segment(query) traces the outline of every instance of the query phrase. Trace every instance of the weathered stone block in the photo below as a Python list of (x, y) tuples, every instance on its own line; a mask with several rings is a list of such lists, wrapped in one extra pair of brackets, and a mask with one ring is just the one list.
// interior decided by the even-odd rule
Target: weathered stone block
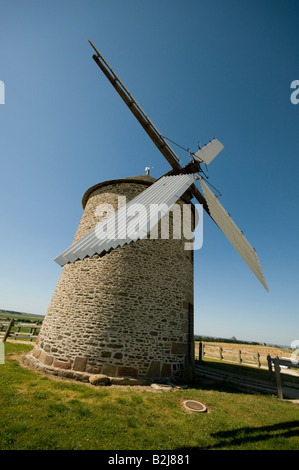
[(123, 366), (119, 366), (118, 369), (118, 375), (121, 376), (126, 376), (137, 377), (138, 373), (138, 371), (137, 369), (133, 367)]
[(91, 375), (89, 378), (89, 382), (93, 385), (107, 385), (109, 382), (109, 377), (103, 374), (97, 374), (95, 375)]
[(115, 353), (113, 357), (116, 359), (122, 359), (123, 355), (122, 353)]
[(179, 354), (177, 355), (187, 354), (188, 352), (188, 344), (186, 343), (172, 343), (172, 347), (171, 350), (172, 354)]
[(54, 358), (54, 356), (50, 355), (46, 355), (44, 362), (45, 365), (51, 366), (53, 362)]
[(149, 380), (136, 378), (128, 377), (111, 377), (110, 380), (111, 385), (131, 385), (129, 386), (144, 385), (142, 386), (150, 385), (151, 383)]
[(161, 373), (161, 377), (170, 377), (172, 374), (171, 368), (171, 364), (164, 363), (162, 364)]
[(87, 358), (77, 356), (77, 357), (74, 358), (73, 364), (73, 368), (74, 370), (84, 372), (86, 368), (87, 360)]
[(160, 361), (153, 361), (155, 360), (151, 361), (150, 365), (148, 369), (148, 371), (146, 375), (149, 377), (160, 377), (160, 371), (161, 365)]
[(111, 352), (109, 351), (102, 351), (101, 353), (101, 357), (108, 358), (112, 357), (111, 356)]
[(54, 367), (62, 369), (71, 369), (71, 363), (67, 361), (58, 360), (54, 360), (53, 365)]
[(68, 370), (62, 369), (58, 371), (57, 375), (64, 378), (70, 378), (70, 379), (74, 378), (73, 376), (73, 372), (70, 370)]
[(35, 346), (32, 351), (33, 358), (34, 356), (37, 360), (38, 359), (41, 353), (41, 349), (36, 347), (37, 346)]
[(107, 375), (111, 377), (113, 377), (117, 375), (116, 373), (117, 371), (117, 366), (115, 365), (107, 364), (102, 366), (102, 373)]
[(46, 358), (49, 355), (43, 350), (41, 350), (39, 356), (39, 358), (38, 358), (41, 363), (44, 363)]
[(97, 374), (101, 373), (102, 369), (102, 367), (100, 366), (93, 366), (87, 365), (86, 368), (86, 372), (93, 374)]

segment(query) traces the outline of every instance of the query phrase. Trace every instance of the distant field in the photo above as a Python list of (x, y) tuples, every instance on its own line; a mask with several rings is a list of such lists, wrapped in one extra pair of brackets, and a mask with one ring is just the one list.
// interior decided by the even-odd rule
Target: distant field
[(38, 321), (42, 321), (44, 320), (44, 316), (40, 315), (27, 314), (14, 312), (12, 313), (8, 312), (0, 311), (0, 321), (2, 321), (8, 319), (15, 319), (18, 321), (30, 321), (34, 322)]

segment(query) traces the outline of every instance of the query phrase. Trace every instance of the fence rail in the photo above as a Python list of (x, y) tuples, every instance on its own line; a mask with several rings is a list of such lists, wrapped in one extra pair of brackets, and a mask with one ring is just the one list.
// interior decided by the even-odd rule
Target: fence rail
[[(203, 343), (199, 342), (199, 352), (198, 357), (201, 361), (204, 357), (211, 358), (241, 364), (249, 364), (261, 367), (262, 363), (267, 364), (267, 356), (261, 356), (259, 352), (254, 352), (244, 351), (240, 349), (235, 351), (224, 349), (223, 347), (215, 345), (207, 345)], [(250, 356), (250, 358), (247, 357)]]
[(38, 331), (41, 327), (41, 324), (35, 323), (24, 323), (20, 322), (18, 323), (13, 319), (8, 322), (4, 321), (5, 322), (0, 322), (0, 338), (4, 343), (9, 337), (15, 340), (20, 339), (25, 339), (31, 341), (36, 340), (38, 336)]
[[(270, 383), (275, 384), (278, 398), (284, 399), (284, 396), (286, 387), (292, 387), (296, 389), (297, 396), (299, 394), (298, 389), (298, 384), (290, 383), (286, 380), (282, 378), (281, 369), (299, 369), (299, 365), (298, 361), (294, 361), (290, 358), (271, 357), (270, 355), (262, 356), (257, 352), (252, 352), (240, 350), (235, 350), (235, 351), (223, 349), (222, 346), (206, 344), (199, 342), (198, 357), (200, 363), (206, 357), (228, 362), (247, 365), (246, 364), (254, 365), (258, 367), (265, 365), (269, 372)], [(247, 360), (248, 355), (252, 356), (253, 360)]]
[(274, 376), (273, 372), (272, 365), (274, 366), (275, 380), (276, 385), (277, 389), (278, 398), (282, 399), (284, 398), (283, 381), (280, 372), (281, 367), (294, 368), (299, 369), (299, 363), (283, 358), (279, 358), (278, 356), (274, 357), (274, 358), (269, 355), (268, 354), (267, 358), (270, 376), (270, 380), (274, 380)]

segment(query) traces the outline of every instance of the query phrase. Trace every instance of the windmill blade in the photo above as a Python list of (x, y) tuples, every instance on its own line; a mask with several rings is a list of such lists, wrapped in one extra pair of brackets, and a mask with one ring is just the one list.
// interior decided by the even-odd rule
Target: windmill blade
[[(121, 81), (117, 75), (92, 42), (91, 40), (88, 40), (95, 52), (93, 58), (96, 63), (110, 82), (119, 95), (123, 100), (156, 146), (171, 166), (174, 171), (175, 169), (175, 174), (179, 174), (182, 169), (179, 158), (174, 151), (166, 141), (156, 127), (145, 113), (129, 91)], [(195, 184), (191, 184), (190, 190), (199, 203), (202, 204), (205, 210), (209, 215), (209, 210), (204, 197), (198, 189)]]
[(125, 86), (92, 42), (88, 40), (91, 46), (92, 46), (96, 53), (93, 57), (94, 60), (113, 86), (139, 122), (154, 143), (174, 169), (180, 169), (181, 167), (178, 162), (180, 162), (179, 158), (157, 129)]
[[(177, 176), (183, 169), (179, 163), (178, 157), (127, 89), (91, 41), (89, 42), (95, 51), (93, 58), (104, 74), (118, 93), (160, 151), (169, 163)], [(218, 201), (214, 202), (216, 198), (205, 184), (206, 193), (203, 196), (194, 183), (190, 185), (190, 190), (194, 196), (225, 234), (267, 290), (268, 289), (255, 251), (232, 221), (228, 222), (229, 218), (227, 213), (222, 209), (226, 213), (226, 218), (219, 208), (222, 207)], [(223, 145), (216, 139), (214, 139), (207, 145), (194, 154), (194, 159), (198, 162), (211, 163), (223, 148)], [(206, 200), (209, 196), (209, 201)]]
[(208, 164), (221, 152), (224, 147), (222, 143), (218, 140), (215, 137), (214, 139), (201, 149), (193, 155), (196, 160), (200, 162), (205, 162), (203, 163)]
[(251, 246), (243, 234), (243, 233), (236, 225), (225, 210), (216, 197), (201, 177), (200, 178), (200, 182), (208, 205), (211, 216), (215, 222), (225, 235), (261, 283), (267, 291), (269, 290), (255, 249)]
[[(124, 206), (108, 218), (98, 223), (96, 227), (57, 257), (54, 259), (61, 267), (69, 262), (73, 263), (79, 259), (83, 259), (87, 256), (91, 256), (105, 252), (136, 240), (145, 238), (149, 232), (160, 219), (169, 211), (171, 207), (187, 190), (194, 182), (194, 174), (188, 174), (184, 175), (163, 176), (153, 184)], [(135, 212), (141, 209), (138, 220), (134, 222)], [(138, 225), (138, 230), (135, 229), (136, 225)]]

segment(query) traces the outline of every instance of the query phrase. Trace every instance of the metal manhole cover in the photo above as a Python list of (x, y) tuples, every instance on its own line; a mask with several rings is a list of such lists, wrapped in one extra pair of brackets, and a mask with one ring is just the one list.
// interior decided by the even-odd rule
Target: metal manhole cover
[(184, 400), (184, 405), (187, 410), (195, 412), (206, 412), (207, 410), (207, 408), (201, 403), (197, 401), (191, 400), (186, 400), (185, 402)]

